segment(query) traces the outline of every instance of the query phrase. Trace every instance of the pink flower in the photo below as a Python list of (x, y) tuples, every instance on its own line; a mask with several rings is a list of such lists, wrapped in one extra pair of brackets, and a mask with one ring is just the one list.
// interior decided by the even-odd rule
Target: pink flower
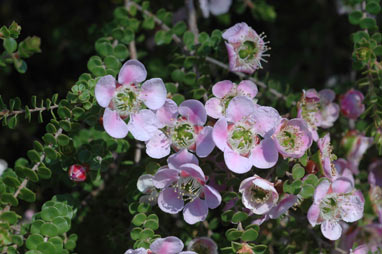
[[(246, 97), (242, 96), (236, 96), (228, 105), (226, 113), (227, 118), (221, 117), (215, 124), (212, 135), (216, 145), (220, 150), (224, 152), (224, 159), (227, 166), (231, 171), (241, 174), (249, 171), (253, 165), (258, 168), (269, 168), (274, 166), (278, 159), (278, 153), (276, 145), (274, 141), (271, 137), (281, 118), (276, 110), (270, 107), (266, 107), (260, 106), (255, 108), (253, 101)], [(233, 122), (229, 124), (228, 119)]]
[(356, 119), (363, 113), (365, 109), (365, 105), (361, 103), (364, 101), (364, 96), (360, 91), (353, 89), (348, 90), (345, 94), (340, 96), (340, 102), (341, 112), (347, 117), (351, 119)]
[(303, 119), (296, 118), (291, 120), (286, 119), (282, 119), (280, 123), (272, 137), (275, 141), (278, 151), (285, 157), (298, 158), (302, 157), (305, 153), (307, 149), (309, 149), (312, 143), (312, 137), (306, 123)]
[(319, 149), (320, 161), (321, 165), (320, 165), (322, 169), (324, 174), (328, 179), (332, 180), (338, 177), (339, 176), (335, 166), (332, 161), (334, 160), (334, 156), (332, 153), (332, 147), (330, 143), (330, 135), (328, 132), (324, 137), (319, 139), (317, 142)]
[(141, 192), (145, 194), (141, 197), (139, 201), (142, 203), (147, 203), (151, 205), (153, 205), (157, 204), (157, 200), (159, 194), (154, 185), (153, 180), (154, 176), (149, 174), (143, 174), (138, 178), (137, 185), (137, 189)]
[(229, 104), (232, 99), (237, 96), (246, 96), (250, 99), (252, 99), (257, 95), (258, 91), (256, 84), (249, 80), (243, 80), (237, 85), (228, 80), (224, 80), (217, 83), (212, 87), (212, 92), (215, 97), (211, 98), (207, 101), (205, 106), (207, 114), (211, 117), (217, 119), (222, 117), (226, 117), (226, 111)]
[(184, 247), (184, 244), (179, 238), (172, 236), (169, 237), (156, 239), (150, 246), (150, 249), (147, 250), (143, 248), (138, 248), (140, 249), (134, 250), (130, 249), (125, 252), (125, 254), (197, 254), (196, 252), (190, 251), (182, 251)]
[[(334, 161), (333, 162), (333, 163), (336, 169), (337, 174), (335, 175), (338, 177), (345, 177), (349, 179), (352, 183), (353, 185), (355, 184), (354, 179), (352, 168), (351, 164), (349, 162), (342, 158), (339, 159)], [(329, 178), (328, 175), (327, 177)]]
[(321, 231), (324, 236), (325, 237), (330, 240), (335, 240), (339, 239), (342, 233), (342, 229), (339, 223), (341, 219), (346, 222), (354, 222), (362, 218), (364, 206), (364, 200), (361, 192), (354, 190), (351, 182), (346, 178), (339, 177), (331, 183), (326, 179), (321, 182), (317, 187), (314, 194), (314, 201), (308, 212), (307, 216), (310, 223), (313, 227), (316, 225), (321, 224)]
[(262, 68), (261, 61), (265, 61), (262, 56), (268, 56), (265, 53), (268, 49), (263, 39), (266, 36), (259, 35), (250, 27), (246, 23), (242, 22), (237, 24), (230, 28), (225, 31), (222, 36), (226, 41), (226, 47), (228, 52), (229, 62), (229, 66), (231, 71), (236, 71), (251, 74), (258, 68)]
[(350, 251), (350, 254), (377, 254), (381, 253), (382, 248), (382, 244), (377, 245), (377, 244), (368, 245), (370, 244), (364, 244), (359, 246), (353, 250)]
[(353, 173), (358, 174), (359, 172), (358, 167), (361, 160), (363, 156), (366, 151), (373, 143), (373, 138), (367, 137), (362, 134), (362, 133), (352, 130), (354, 131), (349, 131), (343, 138), (341, 141), (342, 146), (345, 148), (346, 153), (346, 157), (350, 164), (352, 169), (353, 169)]
[(330, 89), (323, 89), (318, 93), (320, 98), (319, 105), (319, 111), (317, 116), (318, 118), (318, 127), (327, 128), (328, 128), (332, 127), (334, 122), (338, 119), (340, 110), (340, 108), (338, 104), (333, 102), (335, 98), (335, 93)]
[(146, 151), (149, 156), (153, 158), (163, 158), (169, 154), (171, 145), (176, 151), (183, 149), (187, 149), (195, 152), (200, 157), (206, 157), (211, 153), (215, 146), (215, 145), (212, 139), (212, 127), (208, 126), (204, 126), (207, 120), (206, 110), (201, 102), (196, 100), (187, 100), (181, 103), (178, 108), (174, 101), (168, 99), (162, 107), (156, 111), (156, 116), (160, 123), (161, 130), (157, 130), (153, 135), (146, 143)]
[(188, 245), (187, 249), (190, 251), (194, 251), (199, 254), (218, 254), (218, 247), (217, 245), (211, 238), (207, 237), (200, 237), (192, 240)]
[(270, 182), (256, 175), (252, 176), (254, 177), (247, 178), (242, 181), (239, 188), (239, 192), (242, 193), (242, 201), (244, 206), (249, 209), (255, 214), (262, 215), (268, 212), (275, 206), (277, 202), (279, 197), (278, 193), (274, 187), (273, 183)]
[(378, 160), (374, 162), (369, 166), (369, 170), (368, 181), (371, 186), (370, 188), (369, 195), (374, 210), (378, 216), (380, 222), (382, 225), (382, 160)]
[[(207, 179), (202, 170), (198, 165), (198, 161), (196, 157), (185, 149), (184, 149), (173, 155), (168, 158), (168, 166), (162, 167), (155, 175), (153, 181), (156, 188), (161, 189), (158, 199), (158, 205), (161, 210), (167, 213), (176, 214), (182, 210), (184, 219), (187, 223), (192, 224), (205, 220), (208, 214), (208, 208), (213, 209), (219, 206), (221, 202), (221, 196), (217, 190), (206, 184)], [(189, 201), (186, 205), (185, 202)]]
[(318, 116), (319, 112), (319, 105), (320, 99), (319, 95), (315, 89), (310, 89), (306, 91), (304, 89), (303, 94), (303, 95), (297, 105), (298, 111), (298, 118), (301, 118), (305, 120), (312, 135), (313, 140), (317, 142), (318, 138), (317, 128), (319, 124), (319, 120)]
[[(147, 72), (143, 64), (136, 60), (128, 60), (122, 67), (119, 73), (117, 82), (113, 76), (109, 75), (100, 78), (97, 83), (95, 89), (95, 96), (97, 101), (100, 106), (105, 108), (103, 119), (103, 125), (107, 133), (114, 138), (124, 138), (130, 131), (137, 140), (145, 141), (149, 139), (158, 128), (158, 122), (154, 114), (151, 110), (143, 109), (143, 105), (153, 110), (159, 109), (165, 102), (167, 92), (163, 81), (159, 78), (154, 78), (146, 81), (141, 85), (140, 83), (146, 80)], [(130, 118), (128, 124), (123, 120)]]
[(202, 11), (204, 18), (208, 18), (210, 11), (213, 15), (217, 16), (228, 12), (230, 7), (232, 3), (232, 0), (199, 0), (200, 7)]

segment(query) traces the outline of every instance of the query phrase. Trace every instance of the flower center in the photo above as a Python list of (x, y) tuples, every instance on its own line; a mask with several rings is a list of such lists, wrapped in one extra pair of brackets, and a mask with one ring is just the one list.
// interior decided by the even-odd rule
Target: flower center
[(265, 190), (261, 188), (260, 187), (255, 185), (251, 189), (251, 201), (257, 203), (265, 203), (271, 196), (271, 191), (267, 190)]
[(315, 101), (306, 101), (309, 99), (304, 99), (298, 103), (300, 108), (301, 108), (301, 115), (302, 117), (307, 123), (312, 130), (316, 130), (317, 129), (318, 121), (316, 115), (320, 110), (319, 107), (319, 102)]
[(287, 125), (278, 133), (276, 137), (278, 140), (280, 145), (288, 152), (292, 152), (298, 150), (303, 144), (302, 138), (298, 127), (289, 125)]
[(229, 133), (228, 143), (232, 149), (236, 151), (242, 155), (245, 155), (249, 153), (253, 146), (257, 137), (257, 136), (249, 127), (240, 125), (237, 125), (233, 127)]
[(320, 206), (320, 211), (321, 215), (324, 220), (339, 220), (340, 218), (340, 208), (338, 204), (339, 202), (338, 198), (336, 194), (330, 194), (328, 195), (320, 201), (319, 208)]
[(181, 198), (186, 201), (187, 200), (193, 201), (195, 199), (199, 197), (203, 190), (203, 185), (195, 178), (191, 176), (188, 176), (184, 177), (180, 177), (176, 184), (175, 188), (176, 188), (178, 193)]
[(257, 46), (256, 42), (252, 41), (245, 41), (241, 46), (239, 49), (239, 56), (241, 59), (245, 59), (249, 60), (255, 57), (257, 54), (259, 50)]
[(138, 99), (137, 92), (135, 88), (131, 86), (123, 85), (118, 88), (116, 93), (112, 99), (112, 102), (114, 107), (121, 116), (127, 116), (132, 112), (136, 111), (139, 107), (140, 103)]
[(193, 126), (189, 123), (187, 122), (180, 122), (173, 128), (171, 132), (172, 140), (173, 143), (176, 147), (181, 149), (190, 147), (195, 141), (196, 137)]

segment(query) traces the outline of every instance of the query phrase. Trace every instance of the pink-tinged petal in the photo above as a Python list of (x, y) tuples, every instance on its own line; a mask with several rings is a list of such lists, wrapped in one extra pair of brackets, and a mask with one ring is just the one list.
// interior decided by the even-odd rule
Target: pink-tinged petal
[(346, 222), (354, 222), (362, 218), (363, 217), (364, 207), (364, 203), (362, 199), (359, 196), (355, 195), (351, 195), (349, 196), (345, 196), (343, 200), (341, 200), (339, 206), (341, 210), (341, 218)]
[(129, 128), (128, 130), (128, 125), (123, 121), (117, 112), (112, 110), (108, 108), (106, 108), (104, 112), (103, 119), (103, 125), (105, 130), (111, 137), (118, 138), (124, 138), (128, 134)]
[(369, 184), (376, 186), (381, 186), (382, 188), (382, 160), (378, 160), (374, 162), (369, 166), (369, 171), (368, 180)]
[(263, 224), (265, 221), (269, 220), (269, 216), (270, 215), (266, 214), (259, 217), (259, 218), (254, 220), (254, 221), (251, 222), (251, 224), (259, 225), (259, 226)]
[(139, 97), (144, 103), (147, 107), (153, 110), (156, 110), (162, 107), (166, 101), (167, 91), (162, 79), (158, 78), (153, 78), (149, 80), (148, 80), (143, 83)]
[(308, 211), (307, 217), (309, 222), (313, 227), (318, 224), (319, 224), (318, 219), (319, 221), (320, 211), (319, 205), (315, 204), (312, 204)]
[(271, 107), (263, 106), (259, 106), (261, 107), (256, 107), (253, 114), (251, 116), (252, 121), (253, 119), (254, 125), (254, 130), (260, 135), (264, 137), (273, 134), (273, 133), (279, 125), (281, 120), (282, 119), (277, 110)]
[(178, 254), (198, 254), (198, 253), (191, 251), (183, 251)]
[(218, 82), (212, 87), (212, 93), (218, 98), (222, 98), (227, 95), (231, 92), (234, 86), (234, 85), (231, 81), (227, 80), (222, 81)]
[(353, 185), (351, 181), (348, 178), (344, 177), (338, 177), (332, 184), (332, 188), (333, 192), (338, 193), (348, 193), (352, 191), (354, 186)]
[(203, 181), (205, 181), (206, 178), (203, 171), (202, 170), (198, 165), (191, 163), (187, 163), (182, 165), (179, 167), (179, 170), (186, 172), (187, 174), (193, 176), (191, 177), (197, 178)]
[(195, 200), (185, 205), (183, 212), (183, 216), (185, 221), (189, 224), (194, 224), (198, 222), (203, 221), (205, 220), (208, 214), (208, 207), (206, 201), (199, 199), (201, 198), (196, 198)]
[(248, 25), (246, 23), (242, 22), (243, 23), (238, 23), (226, 30), (222, 35), (223, 38), (231, 43), (234, 43), (243, 41), (245, 37), (248, 33), (249, 29)]
[(95, 87), (95, 96), (97, 101), (99, 105), (105, 108), (110, 104), (110, 102), (113, 98), (116, 87), (116, 82), (115, 78), (111, 75), (107, 75), (102, 77), (98, 80), (98, 81)]
[(179, 178), (179, 171), (174, 169), (171, 169), (167, 167), (163, 167), (158, 170), (154, 176), (153, 181), (154, 186), (159, 189), (165, 188), (169, 186)]
[(213, 128), (212, 135), (213, 140), (215, 144), (220, 150), (224, 152), (228, 146), (227, 144), (228, 134), (227, 126), (227, 122), (225, 118), (220, 118), (215, 124)]
[(257, 145), (252, 149), (250, 157), (250, 159), (253, 165), (258, 168), (264, 169), (273, 167), (277, 162), (278, 160), (278, 153), (277, 148), (275, 143), (272, 138), (268, 138), (263, 140), (262, 140), (259, 145)]
[(324, 104), (328, 104), (332, 102), (333, 100), (334, 102), (335, 96), (336, 96), (334, 91), (330, 89), (325, 89), (321, 90), (318, 94), (319, 94), (320, 102)]
[(321, 225), (321, 231), (324, 236), (325, 237), (330, 240), (334, 241), (339, 239), (342, 233), (342, 229), (339, 223), (337, 222), (329, 221), (325, 220)]
[(233, 122), (237, 122), (250, 115), (255, 111), (255, 105), (253, 101), (247, 97), (243, 96), (237, 96), (232, 99), (228, 105), (226, 112), (226, 114), (227, 120)]
[(365, 109), (365, 105), (362, 103), (364, 99), (364, 97), (362, 93), (361, 92), (357, 90), (351, 89), (346, 94), (341, 96), (340, 99), (340, 104), (342, 113), (347, 117), (352, 119), (356, 119), (363, 113)]
[(248, 172), (251, 168), (252, 164), (250, 159), (242, 156), (236, 152), (231, 150), (227, 150), (224, 152), (224, 156), (225, 162), (227, 166), (231, 171), (236, 173), (241, 174)]
[(181, 103), (178, 110), (181, 115), (187, 118), (187, 120), (196, 125), (204, 125), (206, 122), (207, 118), (207, 114), (204, 106), (200, 101), (192, 99), (185, 101)]
[(137, 185), (137, 189), (141, 192), (146, 194), (152, 191), (150, 190), (155, 187), (153, 181), (154, 176), (149, 174), (143, 174), (138, 178)]
[(228, 12), (230, 7), (232, 3), (232, 0), (210, 0), (209, 3), (209, 9), (212, 14), (216, 16), (219, 15), (223, 14)]
[(329, 128), (333, 126), (334, 122), (338, 119), (340, 111), (340, 108), (338, 104), (334, 103), (331, 103), (324, 107), (320, 114), (321, 118), (321, 119), (319, 122), (318, 126), (324, 128)]
[(178, 114), (178, 107), (176, 103), (172, 100), (171, 99), (167, 99), (165, 103), (161, 108), (156, 111), (156, 116), (160, 123), (164, 125), (171, 126), (172, 126), (177, 118)]
[(247, 96), (250, 98), (254, 98), (257, 94), (258, 93), (258, 89), (255, 83), (254, 83), (250, 80), (244, 80), (240, 82), (237, 88), (237, 92), (238, 91), (240, 95)]
[(236, 65), (236, 60), (239, 56), (236, 53), (234, 48), (231, 44), (226, 42), (227, 43), (225, 43), (228, 55), (229, 63), (229, 69), (232, 71), (241, 71), (236, 69), (238, 69)]
[(148, 254), (148, 250), (147, 250), (143, 248), (140, 248), (135, 250), (131, 249), (127, 250), (124, 254)]
[(143, 82), (146, 78), (147, 76), (147, 72), (145, 67), (140, 61), (136, 60), (128, 60), (128, 61), (124, 63), (124, 64), (120, 70), (118, 77), (118, 81), (120, 84), (137, 83)]
[(326, 196), (329, 190), (331, 184), (330, 183), (327, 179), (325, 179), (316, 187), (314, 195), (314, 203), (318, 204), (321, 200), (323, 198)]
[(182, 198), (179, 198), (179, 193), (173, 188), (167, 188), (160, 192), (158, 199), (158, 205), (161, 210), (167, 213), (171, 214), (175, 214), (179, 212), (183, 209), (184, 205), (184, 202)]
[(171, 141), (163, 132), (158, 130), (150, 139), (150, 140), (146, 142), (146, 153), (152, 158), (159, 159), (165, 157), (170, 154), (171, 149), (170, 146)]
[(196, 153), (200, 158), (204, 158), (208, 156), (213, 150), (215, 146), (215, 144), (213, 140), (212, 135), (213, 128), (211, 126), (207, 126), (203, 128), (203, 129), (198, 135), (196, 142)]
[(223, 113), (223, 109), (221, 105), (221, 101), (219, 98), (215, 98), (215, 97), (208, 100), (207, 101), (205, 105), (205, 110), (206, 108), (207, 115), (213, 118), (218, 119), (222, 117), (223, 116), (222, 111)]
[(187, 149), (183, 149), (174, 154), (170, 156), (169, 156), (168, 160), (167, 160), (169, 168), (175, 169), (179, 169), (181, 165), (188, 163), (190, 163), (198, 165), (199, 163), (199, 162), (196, 156), (188, 151)]
[(244, 179), (241, 183), (239, 188), (239, 192), (243, 193), (244, 191), (252, 185), (253, 185), (253, 181), (257, 178), (259, 177), (256, 174), (255, 176)]
[(287, 195), (280, 201), (279, 202), (276, 207), (272, 208), (272, 209), (269, 214), (269, 217), (272, 219), (276, 219), (282, 215), (282, 214), (286, 213), (288, 209), (292, 207), (298, 200), (297, 196), (295, 195)]
[(179, 238), (172, 236), (169, 237), (156, 239), (150, 246), (150, 250), (156, 254), (177, 254), (184, 249), (184, 245), (183, 243)]
[(130, 120), (128, 124), (128, 128), (130, 132), (131, 132), (135, 139), (142, 141), (148, 141), (157, 131), (160, 124), (156, 117), (155, 113), (150, 110), (144, 109), (135, 114), (130, 115)]
[(220, 205), (222, 200), (222, 198), (218, 191), (212, 187), (205, 185), (204, 188), (205, 200), (207, 203), (208, 208), (214, 209)]

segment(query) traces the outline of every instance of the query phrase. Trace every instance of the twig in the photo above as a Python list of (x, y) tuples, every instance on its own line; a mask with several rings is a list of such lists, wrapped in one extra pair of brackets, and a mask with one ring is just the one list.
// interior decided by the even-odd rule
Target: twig
[(188, 11), (188, 24), (191, 32), (195, 35), (194, 37), (194, 41), (197, 45), (198, 41), (198, 39), (199, 33), (197, 25), (197, 19), (193, 0), (185, 0)]
[(137, 59), (137, 53), (134, 39), (133, 42), (132, 40), (129, 44), (130, 54), (130, 59)]
[[(276, 98), (281, 98), (286, 101), (287, 99), (288, 98), (276, 90), (272, 88), (268, 88), (268, 87), (265, 83), (247, 75), (243, 73), (231, 71), (228, 65), (221, 62), (215, 59), (210, 57), (206, 57), (205, 60), (213, 64), (229, 71), (236, 75), (242, 79), (248, 79), (254, 82), (261, 87), (269, 90), (272, 94), (276, 96)], [(153, 17), (154, 21), (164, 30), (166, 31), (170, 31), (170, 28), (166, 25), (157, 17), (152, 13), (146, 10), (143, 10), (142, 6), (134, 2), (130, 2), (127, 4), (132, 5), (134, 5), (137, 9), (138, 10), (151, 17)], [(188, 51), (190, 51), (184, 46), (183, 42), (177, 35), (173, 34), (172, 36), (173, 40), (183, 48)], [(293, 100), (292, 105), (296, 105), (296, 101), (295, 103)]]
[[(26, 110), (18, 110), (10, 111), (6, 109), (1, 111), (0, 112), (0, 117), (6, 116), (9, 117), (9, 116), (21, 114), (26, 112)], [(50, 108), (45, 107), (41, 107), (41, 108), (38, 107), (33, 109), (29, 109), (29, 112), (36, 112), (48, 110), (54, 109), (58, 108), (58, 104), (57, 106), (56, 104), (49, 107)]]

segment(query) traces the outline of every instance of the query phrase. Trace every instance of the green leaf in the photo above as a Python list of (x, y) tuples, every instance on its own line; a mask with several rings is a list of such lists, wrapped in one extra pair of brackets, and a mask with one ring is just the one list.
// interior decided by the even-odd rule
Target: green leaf
[(292, 169), (292, 173), (293, 179), (298, 180), (302, 178), (305, 174), (305, 170), (301, 165), (297, 163), (297, 164), (294, 165)]
[(171, 42), (172, 38), (172, 34), (170, 32), (161, 30), (155, 34), (155, 38), (154, 38), (157, 45), (161, 45), (168, 44)]
[(18, 205), (18, 201), (15, 197), (14, 198), (12, 194), (8, 193), (3, 193), (1, 197), (1, 201), (4, 203), (8, 203), (12, 205), (12, 206), (16, 206)]
[[(118, 44), (114, 49), (114, 56), (121, 60), (124, 60), (128, 57), (129, 53), (129, 52), (126, 46), (122, 44)], [(73, 109), (73, 113), (74, 115), (74, 111)]]
[(3, 41), (3, 46), (8, 53), (14, 53), (12, 52), (16, 51), (17, 47), (17, 43), (15, 39), (11, 38), (5, 38)]
[(64, 217), (57, 217), (53, 219), (52, 223), (56, 226), (58, 230), (58, 234), (62, 234), (70, 230), (70, 226), (67, 221)]
[(137, 227), (135, 228), (133, 228), (130, 232), (130, 237), (133, 238), (131, 239), (135, 241), (139, 239), (140, 233), (142, 230), (141, 228)]
[(176, 23), (172, 29), (172, 32), (176, 34), (178, 36), (182, 36), (185, 31), (187, 30), (187, 25), (182, 21), (180, 21)]
[(8, 126), (10, 129), (14, 129), (16, 127), (17, 123), (17, 115), (14, 115), (8, 119)]
[(17, 188), (21, 183), (20, 183), (19, 179), (15, 176), (9, 175), (7, 175), (2, 178), (4, 179), (2, 179), (5, 184), (9, 186)]
[(42, 243), (41, 243), (37, 246), (37, 250), (41, 252), (43, 254), (49, 254), (56, 253), (56, 249), (54, 245), (52, 243), (48, 242), (44, 242)]
[(248, 242), (249, 241), (254, 241), (256, 240), (258, 236), (258, 232), (255, 230), (253, 229), (249, 229), (247, 230), (243, 233), (241, 237), (242, 241)]
[(148, 220), (144, 223), (144, 227), (147, 228), (149, 228), (153, 230), (157, 230), (159, 227), (159, 223), (155, 220)]
[(133, 30), (129, 29), (125, 29), (124, 34), (124, 36), (121, 41), (124, 43), (128, 44), (129, 43), (134, 40), (135, 36), (135, 34)]
[(235, 192), (226, 192), (223, 196), (223, 200), (224, 202), (228, 202), (233, 199), (238, 197), (237, 193)]
[(300, 195), (304, 198), (309, 198), (313, 196), (315, 189), (315, 187), (313, 185), (309, 184), (304, 184), (300, 193)]
[(381, 8), (378, 2), (371, 2), (367, 3), (366, 7), (366, 11), (370, 13), (370, 14), (374, 14), (375, 15), (379, 13), (381, 9)]
[(141, 239), (145, 239), (144, 240), (151, 238), (154, 234), (154, 231), (151, 229), (149, 228), (145, 228), (147, 229), (142, 230), (139, 235), (140, 240)]
[(19, 198), (23, 200), (31, 203), (35, 202), (36, 198), (36, 194), (32, 191), (29, 189), (25, 187), (24, 188), (20, 190)]
[(367, 18), (363, 18), (360, 22), (360, 27), (363, 29), (372, 29), (377, 27), (376, 20), (372, 18), (366, 17)]
[(192, 32), (188, 31), (186, 31), (183, 36), (183, 41), (188, 49), (190, 50), (193, 48), (195, 37), (194, 39), (194, 34)]
[(68, 240), (64, 245), (66, 249), (70, 250), (74, 250), (76, 246), (76, 242), (73, 240)]
[(113, 69), (119, 71), (120, 67), (121, 67), (121, 63), (115, 56), (109, 55), (104, 58), (104, 62), (107, 68)]
[(29, 236), (26, 241), (26, 247), (30, 250), (36, 250), (38, 245), (44, 242), (44, 237), (38, 234), (33, 234)]
[(308, 161), (308, 156), (306, 152), (300, 159), (299, 157), (299, 162), (305, 167), (306, 166)]
[(40, 230), (41, 234), (52, 237), (53, 236), (54, 236), (58, 235), (58, 231), (59, 233), (57, 226), (53, 225), (55, 224), (49, 223), (43, 223), (45, 224), (41, 225)]
[(174, 94), (172, 97), (172, 98), (177, 104), (178, 105), (184, 101), (185, 99), (185, 97), (181, 94)]
[(52, 220), (60, 215), (60, 214), (59, 210), (56, 208), (52, 206), (45, 208), (41, 211), (40, 215), (43, 220), (48, 221), (54, 221)]
[(196, 82), (196, 74), (192, 72), (188, 72), (190, 73), (187, 73), (184, 77), (183, 81), (186, 85), (193, 86)]
[(106, 41), (101, 42), (97, 41), (95, 44), (95, 48), (99, 55), (103, 57), (105, 57), (112, 54), (113, 52), (113, 48), (110, 42), (104, 42)]
[(40, 229), (41, 227), (44, 223), (44, 221), (42, 220), (37, 220), (33, 222), (31, 226), (31, 231), (29, 231), (33, 234), (37, 234), (40, 233)]
[(37, 172), (40, 178), (45, 179), (49, 179), (51, 177), (52, 173), (50, 169), (46, 167), (42, 166), (39, 167)]
[(173, 81), (178, 82), (183, 82), (185, 75), (186, 74), (182, 71), (178, 69), (174, 70), (171, 74), (171, 77)]
[(376, 56), (382, 56), (382, 46), (380, 45), (379, 45), (373, 49), (374, 52)]
[(145, 213), (149, 211), (151, 207), (149, 204), (145, 203), (140, 203), (138, 206), (138, 207), (137, 211), (141, 213)]
[(306, 184), (310, 184), (314, 186), (316, 186), (318, 182), (318, 180), (317, 176), (313, 174), (309, 174), (305, 179), (304, 181), (304, 185)]
[(18, 72), (22, 74), (26, 72), (27, 70), (27, 65), (25, 61), (21, 59), (15, 59), (14, 62), (14, 66)]
[(354, 25), (359, 24), (363, 16), (362, 12), (360, 11), (353, 11), (353, 12), (349, 14), (349, 22)]
[(69, 109), (70, 108), (68, 108), (65, 106), (60, 105), (57, 111), (57, 112), (61, 119), (71, 118), (69, 117), (71, 117), (71, 113)]
[(31, 168), (22, 166), (17, 166), (16, 165), (15, 170), (19, 176), (26, 177), (29, 179), (33, 182), (37, 182), (39, 180), (38, 176), (35, 171), (34, 172)]
[(236, 240), (240, 238), (243, 232), (236, 229), (231, 228), (226, 231), (225, 235), (228, 241), (232, 241)]
[(70, 137), (68, 137), (68, 136), (64, 134), (61, 134), (57, 137), (57, 141), (60, 146), (65, 146), (69, 144), (70, 142)]
[(233, 224), (234, 223), (237, 223), (243, 221), (248, 218), (248, 214), (244, 212), (240, 211), (237, 212), (233, 215), (231, 220)]
[(12, 238), (12, 242), (13, 242), (18, 246), (24, 245), (23, 244), (23, 237), (20, 235), (13, 235)]
[(18, 218), (21, 218), (21, 216), (17, 215), (15, 212), (11, 211), (5, 211), (7, 212), (3, 212), (0, 216), (0, 220), (3, 221), (5, 221), (9, 223), (11, 225), (15, 224), (17, 222)]
[(153, 17), (151, 16), (146, 16), (144, 19), (143, 23), (142, 24), (142, 28), (146, 29), (147, 30), (152, 30), (155, 26), (155, 22)]
[(255, 245), (257, 246), (253, 247), (253, 251), (257, 254), (261, 254), (265, 252), (267, 248), (267, 246), (265, 245)]
[(146, 219), (146, 215), (144, 213), (140, 213), (136, 215), (135, 215), (132, 220), (132, 223), (137, 226), (139, 226), (143, 224)]
[(222, 221), (227, 222), (231, 221), (232, 217), (234, 213), (234, 211), (230, 210), (226, 210), (228, 211), (224, 211), (221, 215), (221, 217)]

